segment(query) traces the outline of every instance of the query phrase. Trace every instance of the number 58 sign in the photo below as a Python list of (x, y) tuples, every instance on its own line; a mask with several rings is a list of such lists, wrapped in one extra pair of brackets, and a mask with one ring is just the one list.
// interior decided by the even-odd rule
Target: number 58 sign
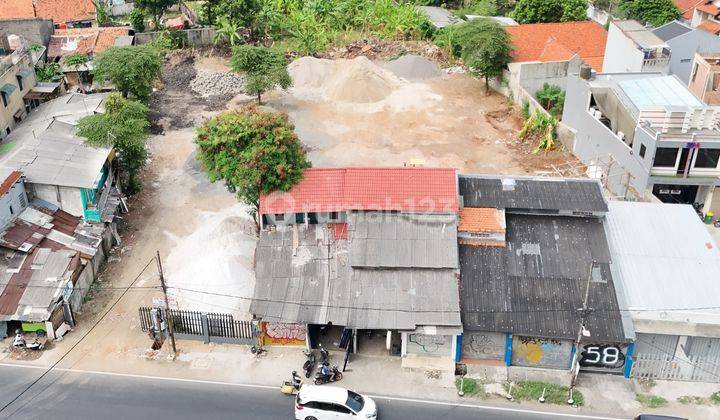
[(580, 355), (579, 365), (583, 367), (590, 367), (616, 369), (624, 366), (626, 357), (621, 348), (615, 345), (585, 345)]

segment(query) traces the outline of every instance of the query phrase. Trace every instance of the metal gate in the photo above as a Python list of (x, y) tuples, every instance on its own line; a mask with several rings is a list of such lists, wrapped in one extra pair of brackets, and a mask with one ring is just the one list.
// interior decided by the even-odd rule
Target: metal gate
[[(231, 314), (207, 313), (193, 311), (175, 310), (170, 309), (169, 314), (172, 320), (176, 338), (200, 340), (207, 342), (246, 344), (255, 344), (258, 336), (257, 326), (252, 321), (236, 321)], [(139, 307), (140, 322), (142, 330), (148, 332), (154, 329), (159, 325), (164, 329), (168, 319), (167, 312), (164, 308)], [(159, 319), (153, 319), (156, 312)]]
[(679, 359), (673, 356), (653, 354), (639, 354), (632, 357), (633, 361), (631, 377), (664, 380), (695, 381), (702, 382), (720, 382), (720, 360), (715, 360), (707, 358), (695, 356), (691, 356), (684, 360)]

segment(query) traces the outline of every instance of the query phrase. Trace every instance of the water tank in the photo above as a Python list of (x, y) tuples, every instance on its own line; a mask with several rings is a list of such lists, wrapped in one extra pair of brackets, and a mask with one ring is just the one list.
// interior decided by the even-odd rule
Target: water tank
[(588, 65), (583, 63), (580, 68), (580, 77), (585, 80), (589, 80), (591, 79), (592, 71), (591, 67)]

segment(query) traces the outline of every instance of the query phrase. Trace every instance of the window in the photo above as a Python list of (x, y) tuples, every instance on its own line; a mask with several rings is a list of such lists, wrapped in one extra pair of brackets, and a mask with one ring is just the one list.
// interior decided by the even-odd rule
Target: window
[(720, 149), (698, 149), (694, 167), (697, 168), (717, 168), (720, 157)]
[(330, 215), (330, 219), (333, 220), (337, 220), (338, 218), (338, 212), (331, 212)]
[(7, 127), (5, 131), (6, 131), (6, 135), (8, 135), (12, 132), (11, 131), (10, 127)]
[(15, 214), (14, 213), (14, 210), (12, 206), (9, 206), (9, 210), (11, 215)]
[(28, 207), (27, 206), (27, 202), (24, 194), (20, 194), (18, 197), (20, 203), (22, 208)]
[(7, 93), (3, 92), (0, 92), (0, 95), (2, 99), (3, 104), (6, 108), (8, 105), (8, 98)]
[(348, 398), (345, 404), (357, 413), (361, 411), (364, 405), (364, 400), (362, 396), (352, 391), (348, 391)]
[(692, 61), (693, 60), (688, 58), (686, 59), (682, 59), (681, 58), (680, 63), (688, 63)]
[(640, 145), (639, 155), (642, 159), (643, 158), (645, 157), (646, 149), (645, 145), (643, 144)]
[(692, 77), (692, 82), (694, 82), (696, 78), (698, 69), (698, 63), (695, 63), (694, 68), (693, 66)]
[(351, 410), (348, 408), (344, 406), (337, 404), (328, 404), (328, 410), (345, 414), (352, 414)]
[(654, 159), (654, 166), (659, 167), (675, 167), (677, 162), (678, 150), (677, 148), (657, 148)]
[(17, 74), (16, 79), (18, 83), (19, 89), (22, 91), (24, 88), (22, 78), (22, 76), (18, 75)]
[(295, 216), (295, 220), (296, 224), (303, 224), (305, 221), (305, 214), (303, 213), (296, 213)]
[(276, 221), (284, 221), (284, 214), (275, 214), (274, 217)]

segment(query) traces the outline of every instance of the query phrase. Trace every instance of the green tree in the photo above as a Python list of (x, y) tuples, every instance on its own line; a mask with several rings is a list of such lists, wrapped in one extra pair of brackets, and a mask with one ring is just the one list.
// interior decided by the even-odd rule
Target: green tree
[(63, 79), (63, 73), (60, 64), (52, 62), (47, 63), (40, 63), (35, 67), (36, 75), (38, 81), (43, 82), (57, 82)]
[(215, 25), (215, 32), (214, 43), (217, 44), (224, 42), (228, 43), (231, 47), (242, 42), (242, 38), (239, 33), (240, 29), (240, 26), (225, 16), (221, 16), (217, 21)]
[(178, 0), (135, 0), (135, 6), (148, 15), (152, 17), (153, 23), (156, 30), (160, 29), (160, 22), (166, 10), (180, 1)]
[(681, 18), (681, 12), (675, 5), (672, 0), (624, 0), (620, 5), (620, 12), (625, 18), (637, 20), (643, 23), (648, 23), (656, 27), (661, 26), (668, 22)]
[(290, 123), (286, 114), (262, 110), (254, 106), (249, 106), (223, 113), (207, 121), (197, 129), (195, 141), (199, 149), (198, 157), (208, 174), (211, 181), (223, 180), (229, 189), (237, 194), (240, 199), (253, 207), (253, 216), (257, 215), (260, 195), (277, 191), (287, 191), (302, 179), (304, 169), (310, 167), (305, 151), (294, 130), (294, 126)]
[(134, 31), (140, 33), (145, 31), (145, 22), (146, 18), (144, 13), (138, 8), (133, 8), (133, 9), (129, 16), (129, 20)]
[(556, 118), (559, 118), (562, 114), (565, 98), (565, 93), (559, 86), (546, 83), (544, 83), (543, 88), (536, 92), (536, 97), (543, 108)]
[(521, 24), (532, 23), (561, 22), (580, 21), (587, 20), (587, 0), (518, 0), (513, 11), (509, 15)]
[(106, 50), (97, 55), (94, 60), (94, 78), (101, 82), (109, 81), (126, 98), (130, 95), (139, 100), (146, 101), (152, 91), (152, 83), (160, 77), (162, 66), (162, 55), (158, 50), (149, 45), (114, 47)]
[(241, 45), (233, 48), (231, 62), (231, 66), (234, 71), (240, 73), (245, 73), (245, 88), (248, 94), (257, 96), (257, 103), (261, 104), (261, 95), (274, 87), (279, 86), (283, 89), (288, 88), (293, 83), (288, 72), (285, 58), (283, 54), (273, 49), (248, 45)]
[(502, 75), (503, 70), (511, 60), (512, 47), (510, 37), (503, 27), (493, 20), (489, 19), (476, 19), (460, 24), (457, 28), (453, 42), (457, 45), (451, 50), (458, 51), (460, 56), (472, 73), (485, 79), (486, 90), (489, 94), (489, 79)]
[(93, 146), (112, 147), (117, 151), (121, 172), (121, 178), (124, 190), (132, 193), (138, 191), (141, 187), (138, 176), (139, 171), (144, 165), (147, 159), (146, 141), (149, 134), (148, 107), (140, 102), (123, 98), (119, 93), (110, 93), (104, 101), (105, 113), (91, 115), (80, 120), (78, 124), (78, 135), (87, 138), (86, 143)]
[(107, 0), (91, 0), (96, 10), (96, 20), (99, 26), (103, 26), (107, 25), (111, 23), (111, 19), (109, 13), (109, 5), (107, 4)]
[(207, 1), (204, 5), (202, 11), (203, 19), (210, 24), (215, 25), (222, 16), (234, 23), (240, 26), (254, 31), (256, 28), (256, 17), (262, 8), (264, 0), (217, 0), (213, 1)]

